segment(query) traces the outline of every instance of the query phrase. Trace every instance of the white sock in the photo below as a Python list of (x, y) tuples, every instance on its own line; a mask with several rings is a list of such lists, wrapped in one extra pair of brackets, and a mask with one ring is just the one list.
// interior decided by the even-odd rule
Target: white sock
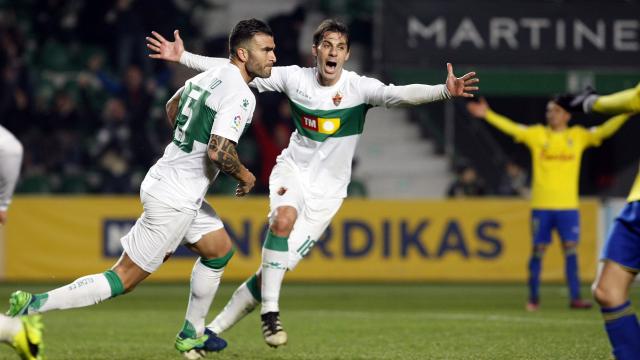
[(233, 326), (249, 313), (254, 310), (258, 303), (250, 291), (246, 281), (238, 287), (225, 307), (207, 327), (215, 333), (220, 334)]
[(52, 310), (58, 310), (83, 307), (97, 304), (112, 297), (112, 290), (109, 282), (104, 273), (85, 276), (78, 279), (69, 284), (43, 294), (35, 295), (40, 303), (34, 312), (40, 313)]
[(217, 269), (210, 268), (201, 263), (199, 257), (193, 268), (191, 278), (191, 290), (190, 297), (185, 319), (194, 327), (197, 336), (203, 336), (205, 327), (205, 319), (217, 290), (225, 268)]
[(262, 257), (262, 284), (261, 288), (262, 300), (261, 314), (279, 311), (279, 304), (278, 304), (281, 286), (286, 271), (289, 255), (288, 251), (279, 251), (263, 248)]
[(22, 328), (22, 323), (19, 317), (14, 318), (3, 315), (0, 314), (0, 341), (10, 343), (12, 343), (15, 336)]

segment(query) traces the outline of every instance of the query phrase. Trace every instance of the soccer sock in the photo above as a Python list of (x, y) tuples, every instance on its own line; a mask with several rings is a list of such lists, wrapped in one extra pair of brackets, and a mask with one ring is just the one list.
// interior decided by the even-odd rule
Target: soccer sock
[[(200, 257), (195, 263), (192, 271), (191, 282), (191, 289), (190, 296), (185, 318), (185, 324), (182, 331), (185, 336), (195, 338), (204, 334), (205, 323), (205, 319), (217, 290), (226, 265), (235, 252), (232, 248), (224, 257), (206, 260)], [(193, 333), (190, 329), (193, 328)]]
[(230, 328), (238, 322), (245, 316), (255, 309), (255, 308), (261, 300), (260, 284), (258, 284), (256, 274), (254, 274), (246, 281), (238, 287), (222, 311), (207, 327), (216, 334), (220, 334)]
[(97, 304), (107, 299), (118, 296), (124, 292), (124, 287), (118, 275), (113, 270), (109, 270), (103, 273), (90, 275), (78, 279), (67, 285), (58, 288), (43, 294), (35, 294), (31, 304), (29, 306), (29, 313), (37, 312), (40, 313), (52, 310), (57, 310), (84, 307)]
[(617, 114), (633, 112), (640, 112), (640, 83), (634, 88), (625, 90), (608, 95), (599, 96), (593, 105), (592, 110), (596, 112), (607, 114)]
[(616, 359), (620, 360), (637, 359), (640, 353), (640, 326), (637, 318), (631, 307), (630, 300), (619, 306), (608, 308), (602, 307), (601, 310), (605, 323), (605, 328), (612, 346), (614, 355)]
[(529, 279), (528, 283), (529, 289), (529, 301), (537, 303), (539, 302), (539, 288), (541, 267), (542, 253), (534, 252), (530, 259), (528, 267), (529, 271)]
[(261, 288), (262, 302), (261, 314), (280, 311), (278, 303), (281, 285), (287, 266), (289, 254), (288, 253), (288, 238), (276, 236), (269, 230), (264, 244), (262, 256), (262, 284)]
[(580, 299), (580, 283), (578, 275), (577, 253), (575, 248), (565, 250), (565, 272), (571, 300)]
[(19, 317), (12, 318), (4, 315), (0, 315), (0, 341), (10, 343), (12, 343), (13, 339), (18, 332), (22, 329), (22, 323)]

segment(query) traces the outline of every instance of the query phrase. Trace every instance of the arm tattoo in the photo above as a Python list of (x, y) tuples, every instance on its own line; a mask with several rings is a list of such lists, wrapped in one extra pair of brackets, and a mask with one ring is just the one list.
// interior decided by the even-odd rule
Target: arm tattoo
[(240, 181), (240, 172), (243, 166), (239, 159), (236, 149), (236, 145), (231, 141), (221, 136), (211, 134), (208, 153), (210, 158), (222, 172), (231, 176)]

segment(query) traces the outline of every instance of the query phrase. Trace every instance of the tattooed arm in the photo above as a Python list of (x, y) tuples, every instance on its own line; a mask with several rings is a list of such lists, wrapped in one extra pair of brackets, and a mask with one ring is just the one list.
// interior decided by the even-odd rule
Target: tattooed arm
[(236, 144), (230, 140), (218, 135), (212, 134), (209, 141), (208, 156), (222, 172), (236, 179), (239, 183), (236, 189), (236, 196), (244, 196), (252, 189), (255, 184), (255, 177), (240, 161), (236, 149)]

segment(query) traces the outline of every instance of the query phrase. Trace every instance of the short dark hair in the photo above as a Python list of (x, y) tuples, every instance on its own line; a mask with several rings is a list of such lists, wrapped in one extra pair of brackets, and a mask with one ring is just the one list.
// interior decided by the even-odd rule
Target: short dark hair
[(264, 22), (253, 18), (246, 20), (242, 20), (235, 25), (229, 36), (229, 50), (230, 56), (235, 57), (237, 50), (243, 42), (251, 39), (255, 34), (262, 33), (273, 37), (273, 33), (270, 27)]
[(336, 32), (344, 35), (346, 38), (347, 49), (351, 48), (350, 47), (350, 38), (348, 26), (343, 23), (337, 20), (333, 19), (327, 19), (322, 21), (316, 30), (313, 35), (313, 45), (318, 46), (324, 37), (325, 32)]
[(568, 112), (571, 113), (571, 103), (574, 97), (569, 94), (560, 94), (555, 96), (550, 100)]

